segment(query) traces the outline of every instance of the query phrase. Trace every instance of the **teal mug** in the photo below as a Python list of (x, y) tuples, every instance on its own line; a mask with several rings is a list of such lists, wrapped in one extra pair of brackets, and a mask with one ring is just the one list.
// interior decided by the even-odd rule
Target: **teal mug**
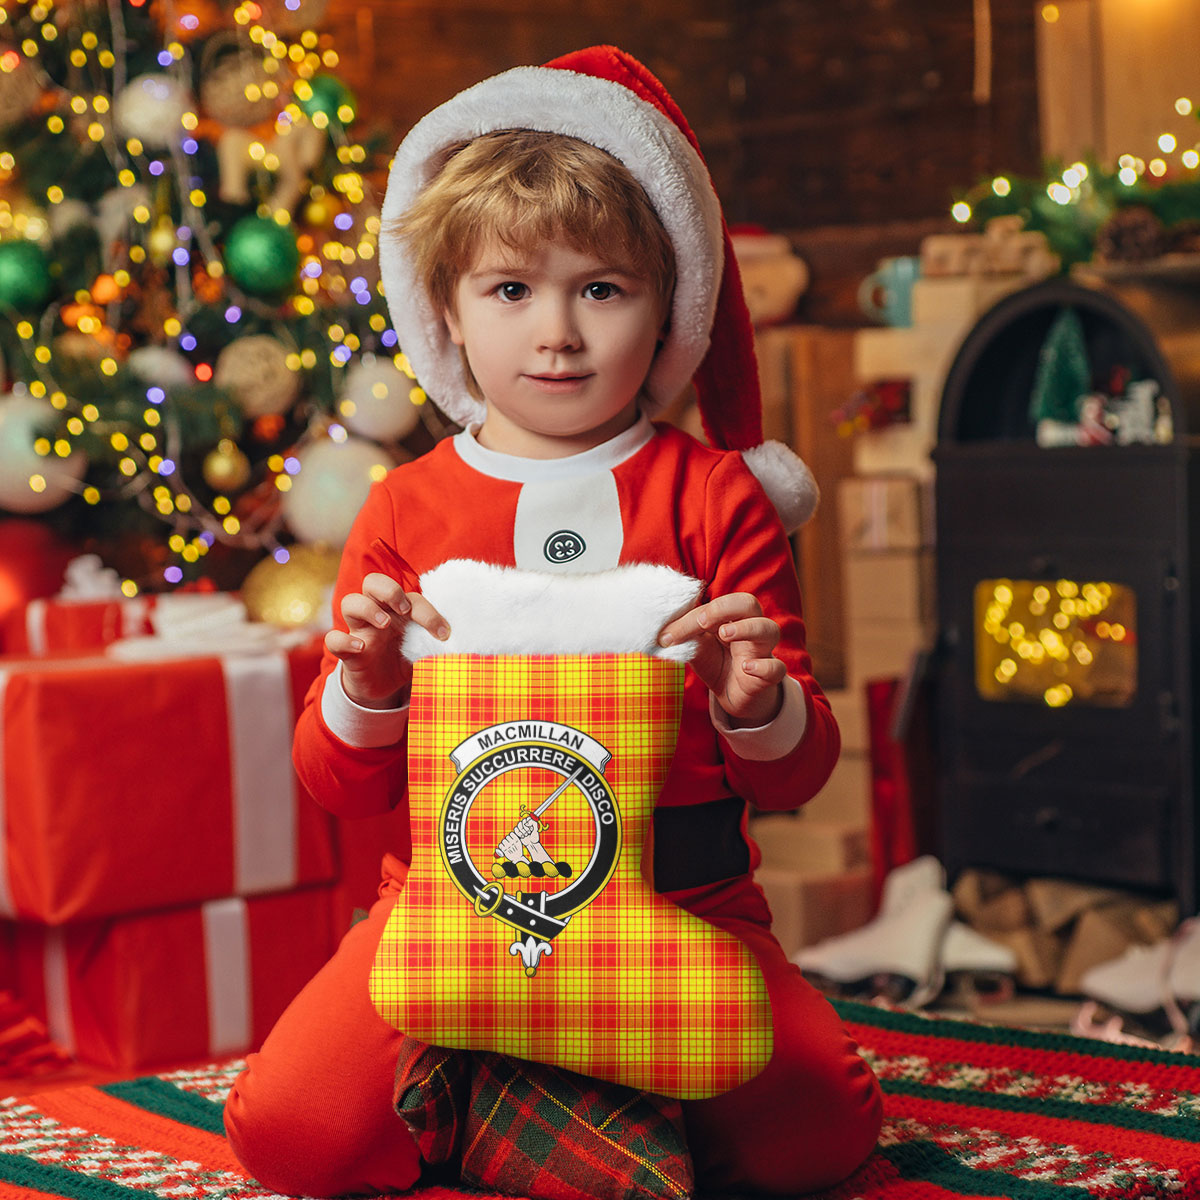
[(859, 309), (870, 319), (892, 326), (910, 326), (912, 322), (912, 288), (921, 273), (921, 259), (916, 256), (897, 256), (881, 259), (876, 270), (862, 281), (858, 294)]

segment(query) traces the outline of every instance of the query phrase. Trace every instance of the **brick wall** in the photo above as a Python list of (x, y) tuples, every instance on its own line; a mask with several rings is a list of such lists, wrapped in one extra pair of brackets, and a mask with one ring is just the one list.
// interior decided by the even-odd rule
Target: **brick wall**
[(730, 219), (790, 230), (833, 225), (865, 225), (945, 217), (952, 189), (993, 170), (1034, 172), (1039, 159), (1033, 5), (1027, 0), (990, 0), (993, 35), (992, 100), (979, 106), (972, 101), (975, 43), (972, 4), (958, 0), (610, 0), (332, 0), (329, 23), (343, 56), (341, 74), (359, 91), (366, 113), (400, 137), (426, 110), (481, 78), (514, 65), (539, 62), (587, 44), (614, 41), (640, 57), (670, 88), (697, 131)]

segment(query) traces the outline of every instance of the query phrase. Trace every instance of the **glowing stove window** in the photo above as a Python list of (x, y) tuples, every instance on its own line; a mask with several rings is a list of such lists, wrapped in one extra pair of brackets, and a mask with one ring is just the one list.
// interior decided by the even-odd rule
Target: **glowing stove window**
[(1061, 580), (982, 580), (975, 586), (976, 684), (979, 694), (987, 700), (1037, 702), (1055, 708), (1071, 705), (1122, 707), (1132, 704), (1136, 692), (1137, 670), (1136, 604), (1133, 589), (1114, 583)]

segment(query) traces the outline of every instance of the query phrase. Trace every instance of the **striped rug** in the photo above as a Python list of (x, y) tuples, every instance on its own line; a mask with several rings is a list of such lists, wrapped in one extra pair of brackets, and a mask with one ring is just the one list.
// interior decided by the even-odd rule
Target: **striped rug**
[[(1200, 1199), (1200, 1057), (1101, 1043), (1065, 1035), (1026, 1032), (899, 1012), (843, 1001), (840, 1010), (883, 1083), (887, 1116), (878, 1151), (854, 1176), (817, 1200), (952, 1200), (957, 1197), (1009, 1197), (1013, 1200), (1125, 1200), (1129, 1198)], [(240, 1064), (155, 1075), (102, 1086), (69, 1087), (0, 1101), (0, 1200), (64, 1197), (73, 1200), (189, 1200), (201, 1197), (265, 1200), (272, 1195), (240, 1171), (222, 1136), (221, 1102)], [(439, 1186), (409, 1192), (413, 1200), (448, 1200), (480, 1194)]]

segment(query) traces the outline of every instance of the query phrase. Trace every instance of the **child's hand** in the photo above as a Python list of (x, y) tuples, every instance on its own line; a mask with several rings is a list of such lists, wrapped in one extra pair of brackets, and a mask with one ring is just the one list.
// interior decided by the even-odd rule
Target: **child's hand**
[(406, 625), (412, 620), (441, 640), (450, 634), (445, 620), (419, 592), (406, 593), (400, 583), (381, 572), (365, 575), (361, 592), (346, 593), (341, 604), (341, 613), (349, 630), (332, 629), (324, 638), (326, 649), (341, 661), (343, 687), (349, 699), (364, 707), (382, 709), (396, 707), (402, 702), (412, 678), (411, 664), (400, 654), (400, 642)]
[(691, 665), (735, 726), (757, 726), (771, 721), (780, 711), (783, 697), (782, 682), (786, 675), (786, 665), (772, 654), (782, 635), (777, 623), (764, 615), (756, 598), (748, 593), (732, 593), (712, 599), (664, 626), (658, 641), (665, 646), (696, 639), (697, 651)]

